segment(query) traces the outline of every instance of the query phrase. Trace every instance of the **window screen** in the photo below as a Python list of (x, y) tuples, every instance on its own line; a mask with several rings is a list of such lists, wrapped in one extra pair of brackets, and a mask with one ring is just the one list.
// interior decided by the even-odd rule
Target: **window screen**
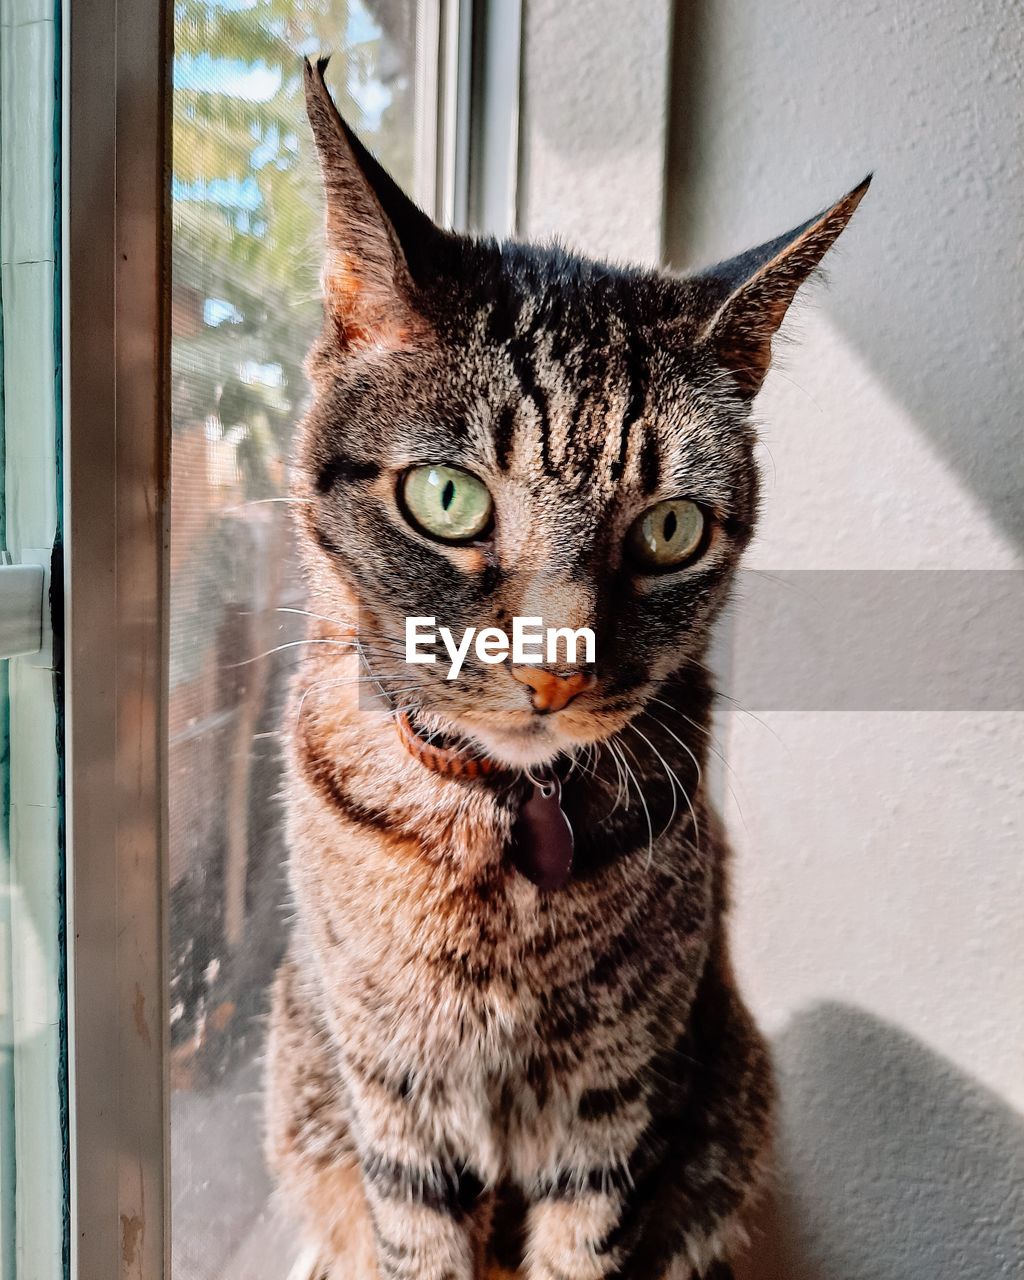
[(425, 67), (436, 66), (436, 17), (429, 6), (398, 0), (176, 0), (173, 94), (172, 389), (169, 734), (172, 1251), (174, 1280), (283, 1280), (297, 1248), (290, 1229), (272, 1205), (261, 1153), (261, 1060), (268, 987), (286, 940), (288, 909), (281, 799), (281, 715), (302, 626), (303, 593), (290, 532), (289, 469), (292, 435), (307, 398), (302, 359), (321, 319), (318, 286), (322, 209), (315, 159), (304, 116), (300, 55), (333, 52), (328, 78), (343, 113), (404, 187), (430, 206), (428, 139), (437, 116)]

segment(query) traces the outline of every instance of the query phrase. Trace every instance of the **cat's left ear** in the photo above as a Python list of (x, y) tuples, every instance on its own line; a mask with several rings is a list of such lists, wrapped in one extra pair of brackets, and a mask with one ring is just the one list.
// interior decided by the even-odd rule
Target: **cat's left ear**
[(358, 139), (339, 113), (323, 76), (328, 59), (303, 62), (307, 113), (315, 140), (326, 197), (326, 260), (324, 270), (325, 303), (342, 347), (399, 346), (421, 325), (415, 299), (418, 275), (429, 261), (440, 256), (446, 236), (410, 199)]
[(870, 184), (870, 175), (837, 203), (792, 231), (713, 268), (702, 279), (725, 299), (702, 329), (699, 341), (711, 348), (715, 362), (731, 372), (742, 398), (750, 400), (757, 394), (770, 365), (772, 340), (800, 286), (807, 280), (847, 224)]

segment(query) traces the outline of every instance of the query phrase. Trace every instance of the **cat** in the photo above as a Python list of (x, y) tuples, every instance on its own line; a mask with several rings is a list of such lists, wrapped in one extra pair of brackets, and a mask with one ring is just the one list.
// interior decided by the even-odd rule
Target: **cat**
[[(713, 695), (705, 660), (710, 632), (755, 523), (759, 490), (750, 407), (770, 364), (772, 339), (796, 293), (850, 219), (870, 179), (796, 230), (693, 278), (605, 264), (556, 248), (472, 238), (441, 230), (404, 195), (343, 121), (325, 85), (323, 59), (304, 68), (307, 107), (326, 192), (325, 324), (308, 360), (314, 400), (300, 430), (294, 510), (309, 590), (311, 628), (291, 707), (287, 809), (295, 924), (273, 995), (266, 1088), (268, 1159), (317, 1259), (312, 1277), (390, 1280), (679, 1280), (725, 1275), (771, 1165), (773, 1085), (769, 1054), (733, 982), (726, 932), (728, 844), (703, 782)], [(535, 614), (596, 633), (596, 664), (512, 668), (468, 658), (457, 676), (404, 662), (405, 618), (433, 614), (457, 631)], [(521, 826), (532, 796), (550, 836)], [(555, 850), (555, 872), (530, 862)]]

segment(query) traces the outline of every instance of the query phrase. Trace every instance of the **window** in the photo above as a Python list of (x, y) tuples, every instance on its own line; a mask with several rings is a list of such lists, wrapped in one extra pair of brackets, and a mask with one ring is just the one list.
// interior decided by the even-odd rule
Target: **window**
[(173, 1280), (275, 1280), (288, 1272), (292, 1233), (273, 1217), (260, 1150), (262, 1119), (260, 1064), (268, 987), (286, 940), (288, 907), (281, 802), (280, 715), (304, 622), (301, 578), (292, 549), (288, 501), (291, 436), (307, 399), (302, 360), (320, 324), (319, 279), (322, 206), (316, 161), (304, 111), (300, 56), (333, 50), (328, 76), (342, 113), (404, 187), (426, 207), (452, 216), (458, 196), (457, 158), (445, 152), (443, 83), (459, 70), (458, 7), (379, 0), (277, 0), (251, 7), (210, 0), (178, 0), (174, 25), (171, 280), (170, 642), (167, 717), (172, 1235)]
[[(268, 983), (287, 939), (278, 724), (304, 605), (287, 519), (291, 434), (306, 405), (303, 357), (319, 325), (321, 194), (302, 101), (300, 56), (333, 53), (329, 77), (343, 113), (405, 188), (444, 223), (511, 230), (519, 5), (465, 0), (90, 0), (0, 5), (0, 659), (0, 775), (0, 1276), (281, 1280), (293, 1265), (294, 1232), (273, 1214), (261, 1154), (260, 1059)], [(488, 85), (500, 82), (508, 112), (488, 99)]]

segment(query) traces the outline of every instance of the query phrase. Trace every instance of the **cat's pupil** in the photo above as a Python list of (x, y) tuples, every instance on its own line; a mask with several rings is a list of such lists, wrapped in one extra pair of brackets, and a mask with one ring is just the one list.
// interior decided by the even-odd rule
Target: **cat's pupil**
[(441, 498), (442, 507), (447, 512), (453, 500), (455, 493), (455, 485), (453, 481), (449, 480), (445, 485), (442, 491)]
[(670, 511), (665, 518), (663, 528), (663, 537), (666, 542), (671, 541), (675, 534), (678, 526), (678, 522), (677, 517), (674, 511)]

